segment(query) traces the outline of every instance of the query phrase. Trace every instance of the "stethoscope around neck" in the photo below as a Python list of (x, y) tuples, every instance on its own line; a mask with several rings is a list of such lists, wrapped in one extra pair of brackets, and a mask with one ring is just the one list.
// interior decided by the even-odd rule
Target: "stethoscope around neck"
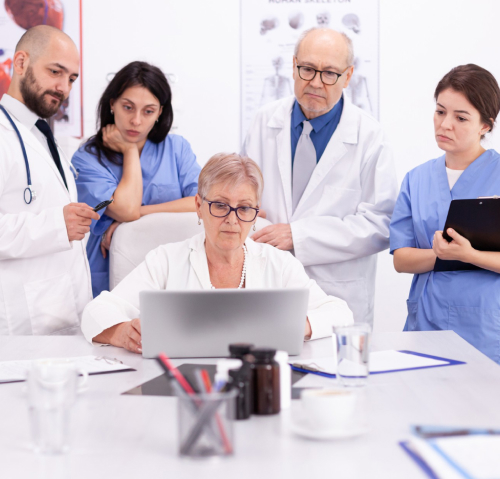
[[(23, 155), (26, 169), (27, 177), (27, 182), (28, 186), (24, 189), (24, 200), (26, 204), (31, 204), (31, 202), (37, 198), (36, 192), (33, 188), (31, 181), (31, 176), (28, 158), (23, 140), (21, 135), (15, 123), (9, 114), (4, 107), (0, 104), (0, 108), (3, 112), (11, 124), (17, 135), (19, 140)], [(76, 177), (79, 175), (70, 163), (70, 167), (73, 171)]]

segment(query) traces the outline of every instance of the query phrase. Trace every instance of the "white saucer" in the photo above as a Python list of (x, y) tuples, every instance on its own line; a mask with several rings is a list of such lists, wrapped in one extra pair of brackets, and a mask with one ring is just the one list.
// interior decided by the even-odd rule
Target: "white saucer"
[(355, 426), (347, 428), (339, 428), (324, 430), (313, 429), (303, 417), (302, 417), (292, 420), (291, 427), (292, 432), (306, 438), (318, 440), (328, 440), (348, 438), (359, 436), (366, 433), (369, 429), (365, 426), (361, 427), (359, 426)]

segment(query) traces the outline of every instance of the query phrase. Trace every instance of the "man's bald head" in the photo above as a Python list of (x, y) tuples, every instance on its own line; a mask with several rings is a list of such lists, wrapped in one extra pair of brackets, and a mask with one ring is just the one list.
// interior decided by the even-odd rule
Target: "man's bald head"
[(13, 71), (12, 80), (7, 93), (11, 96), (22, 102), (32, 111), (42, 118), (47, 118), (55, 114), (63, 101), (68, 97), (74, 82), (79, 76), (80, 61), (78, 49), (69, 36), (56, 28), (44, 24), (28, 29), (17, 45), (13, 60)]
[(15, 52), (22, 51), (26, 52), (29, 56), (32, 65), (40, 56), (50, 48), (51, 43), (55, 41), (65, 43), (71, 48), (71, 46), (76, 50), (76, 46), (71, 38), (67, 34), (56, 28), (46, 25), (38, 25), (27, 30), (22, 36), (16, 46)]
[(301, 46), (304, 40), (317, 40), (329, 42), (334, 47), (339, 47), (339, 43), (342, 45), (345, 52), (345, 58), (346, 66), (352, 66), (354, 62), (354, 54), (352, 41), (346, 34), (327, 28), (314, 27), (303, 32), (295, 45), (294, 56), (298, 57)]

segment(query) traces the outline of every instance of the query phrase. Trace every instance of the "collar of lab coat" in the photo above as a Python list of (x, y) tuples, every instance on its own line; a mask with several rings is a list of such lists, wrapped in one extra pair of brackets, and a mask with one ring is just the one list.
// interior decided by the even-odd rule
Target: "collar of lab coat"
[(30, 131), (35, 125), (39, 117), (33, 112), (23, 103), (7, 94), (3, 94), (1, 104), (6, 108), (13, 117), (21, 123)]
[[(247, 248), (247, 258), (246, 273), (245, 288), (259, 289), (263, 288), (264, 274), (267, 260), (263, 253), (262, 245), (256, 243), (247, 237), (245, 244)], [(207, 259), (205, 247), (205, 233), (203, 232), (191, 238), (189, 242), (190, 254), (190, 262), (203, 288), (209, 290), (210, 288), (210, 279)]]
[[(15, 117), (12, 117), (22, 137), (24, 143), (28, 145), (32, 148), (45, 160), (56, 176), (59, 182), (66, 192), (69, 198), (70, 195), (53, 159), (37, 138), (33, 134), (28, 128)], [(9, 130), (14, 131), (13, 127), (3, 112), (0, 112), (0, 125)], [(67, 162), (67, 159), (59, 147), (58, 149), (61, 159)], [(32, 177), (33, 185), (36, 190), (36, 178)], [(4, 103), (4, 105), (10, 114), (11, 112)], [(22, 155), (21, 149), (19, 146), (19, 154)], [(27, 151), (28, 157), (28, 161), (30, 161), (29, 155)], [(3, 97), (2, 99), (2, 105), (3, 103)]]
[(287, 215), (290, 221), (300, 216), (301, 207), (310, 195), (330, 170), (348, 151), (345, 144), (358, 144), (360, 117), (356, 107), (343, 94), (344, 106), (340, 121), (315, 169), (312, 174), (309, 182), (295, 211), (292, 214), (292, 193), (291, 189), (292, 181), (291, 138), (291, 116), (295, 97), (293, 96), (282, 102), (272, 115), (267, 124), (268, 128), (274, 128), (282, 130), (276, 135), (278, 163), (287, 207)]

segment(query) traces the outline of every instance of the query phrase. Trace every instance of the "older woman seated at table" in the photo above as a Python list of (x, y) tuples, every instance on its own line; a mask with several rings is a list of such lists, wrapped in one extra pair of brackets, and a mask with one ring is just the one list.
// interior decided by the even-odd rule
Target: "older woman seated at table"
[(345, 325), (353, 322), (352, 312), (343, 300), (326, 295), (316, 283), (308, 277), (301, 263), (289, 252), (279, 250), (270, 245), (252, 242), (248, 235), (257, 218), (263, 186), (263, 178), (260, 169), (251, 159), (235, 154), (220, 153), (212, 157), (200, 172), (198, 193), (195, 199), (200, 226), (202, 219), (205, 231), (183, 242), (163, 245), (148, 253), (146, 259), (111, 292), (104, 291), (85, 307), (82, 320), (82, 331), (88, 340), (125, 348), (133, 352), (141, 353), (141, 335), (139, 301), (139, 292), (145, 290), (196, 290), (226, 288), (266, 289), (271, 288), (309, 288), (309, 302), (307, 316), (304, 320), (305, 339), (315, 339), (331, 335), (332, 325)]

